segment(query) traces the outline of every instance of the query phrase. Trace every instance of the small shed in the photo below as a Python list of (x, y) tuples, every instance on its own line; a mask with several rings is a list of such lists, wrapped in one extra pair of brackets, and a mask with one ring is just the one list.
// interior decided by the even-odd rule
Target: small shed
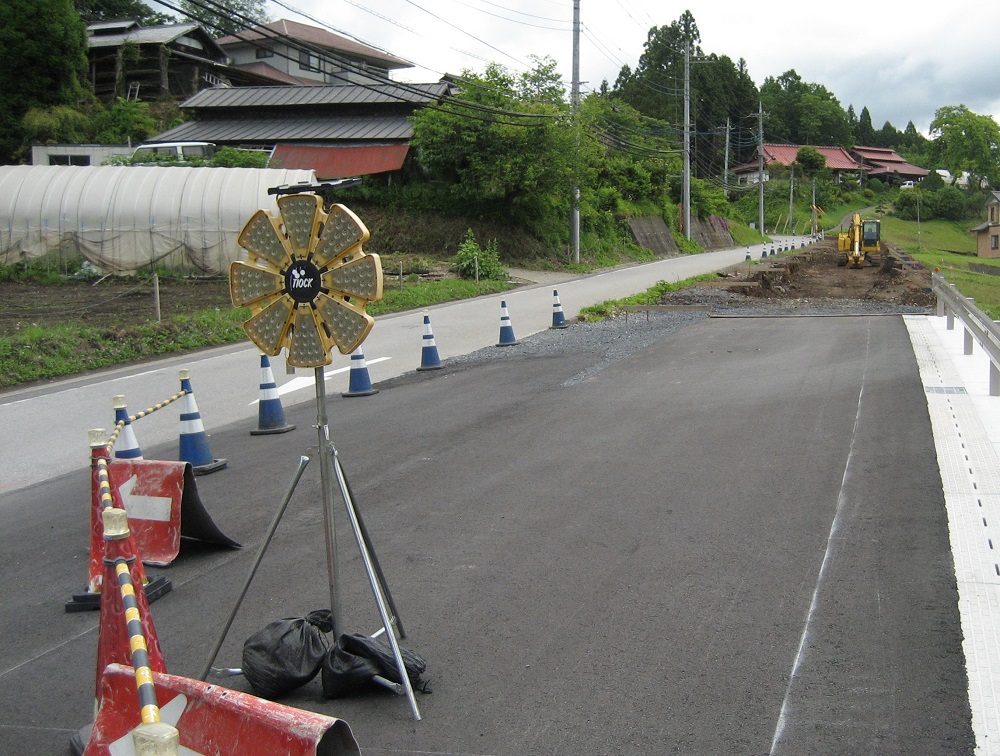
[(55, 253), (79, 253), (102, 273), (131, 274), (154, 265), (176, 270), (195, 270), (211, 274), (227, 273), (230, 262), (247, 256), (236, 240), (244, 225), (259, 208), (278, 214), (275, 197), (266, 191), (271, 187), (316, 181), (315, 171), (303, 170), (204, 167), (77, 166), (0, 166), (0, 263), (7, 265)]

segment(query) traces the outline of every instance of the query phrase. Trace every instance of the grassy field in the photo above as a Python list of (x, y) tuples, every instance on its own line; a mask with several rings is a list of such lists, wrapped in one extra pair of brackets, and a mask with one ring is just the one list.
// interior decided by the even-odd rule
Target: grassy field
[[(939, 270), (948, 282), (955, 285), (964, 296), (973, 298), (978, 306), (993, 319), (1000, 319), (1000, 259), (985, 259), (976, 257), (975, 236), (968, 230), (976, 223), (972, 220), (963, 222), (932, 221), (919, 224), (885, 217), (882, 222), (882, 233), (884, 239), (900, 247), (929, 270)], [(987, 265), (996, 269), (998, 275), (986, 274), (970, 270), (970, 264)]]

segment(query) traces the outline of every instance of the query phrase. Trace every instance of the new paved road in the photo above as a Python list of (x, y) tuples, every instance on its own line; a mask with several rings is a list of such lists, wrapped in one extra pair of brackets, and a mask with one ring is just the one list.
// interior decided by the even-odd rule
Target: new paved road
[[(329, 398), (331, 430), (409, 634), (404, 643), (426, 657), (434, 693), (417, 696), (424, 720), (414, 723), (405, 702), (386, 693), (323, 702), (318, 679), (290, 698), (290, 703), (347, 718), (365, 754), (664, 754), (972, 753), (973, 743), (952, 560), (943, 497), (924, 392), (905, 325), (900, 317), (700, 320), (607, 363), (598, 347), (541, 357), (515, 346), (498, 359), (463, 362), (433, 373), (400, 375), (370, 398)], [(77, 470), (19, 492), (1, 494), (3, 564), (0, 669), (0, 752), (59, 753), (75, 729), (90, 719), (96, 616), (62, 614), (62, 604), (85, 578), (87, 474)], [(315, 442), (314, 407), (305, 402), (285, 408), (298, 430), (281, 436), (249, 437), (255, 417), (214, 429), (212, 444), (230, 459), (229, 469), (197, 479), (201, 496), (224, 532), (246, 544), (243, 551), (188, 548), (167, 573), (176, 587), (151, 610), (171, 672), (198, 675), (304, 447)], [(242, 641), (268, 621), (322, 607), (328, 599), (317, 470), (308, 469), (219, 658), (220, 664), (238, 666)], [(360, 562), (342, 526), (341, 596), (348, 630), (370, 633), (378, 624)], [(143, 446), (147, 457), (170, 457), (174, 443)], [(631, 320), (635, 334), (659, 324)]]

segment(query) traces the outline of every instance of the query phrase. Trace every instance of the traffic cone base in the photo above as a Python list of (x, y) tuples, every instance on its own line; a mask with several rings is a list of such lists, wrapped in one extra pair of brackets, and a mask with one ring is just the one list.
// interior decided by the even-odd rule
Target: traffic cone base
[(506, 301), (501, 301), (501, 321), (499, 339), (497, 346), (513, 346), (519, 344), (519, 341), (516, 339), (508, 311)]
[(373, 388), (362, 349), (358, 346), (351, 355), (351, 366), (349, 376), (349, 387), (347, 392), (342, 392), (342, 397), (352, 397), (369, 396), (378, 393), (378, 389)]
[(183, 368), (180, 372), (181, 390), (188, 392), (181, 398), (182, 406), (180, 415), (181, 427), (179, 441), (179, 460), (191, 463), (195, 475), (204, 475), (225, 468), (228, 460), (214, 458), (209, 447), (207, 435), (195, 399), (189, 376), (189, 371)]
[(285, 433), (295, 429), (296, 425), (287, 423), (285, 417), (275, 381), (268, 357), (262, 354), (260, 358), (261, 373), (260, 396), (258, 407), (258, 428), (250, 431), (251, 435), (265, 435)]
[(551, 329), (565, 329), (569, 327), (569, 325), (566, 321), (557, 290), (553, 290), (554, 299)]
[(417, 370), (422, 371), (441, 369), (443, 365), (438, 352), (431, 327), (429, 315), (425, 313), (423, 317), (424, 331), (422, 339), (421, 363)]

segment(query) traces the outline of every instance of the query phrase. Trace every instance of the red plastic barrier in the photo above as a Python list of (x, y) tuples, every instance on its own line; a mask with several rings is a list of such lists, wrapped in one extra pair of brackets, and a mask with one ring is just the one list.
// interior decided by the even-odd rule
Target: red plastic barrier
[[(350, 756), (361, 752), (347, 723), (342, 720), (278, 704), (251, 695), (187, 678), (161, 673), (153, 673), (161, 721), (178, 728), (181, 755), (243, 756), (251, 754)], [(133, 669), (113, 663), (106, 669), (102, 682), (101, 706), (83, 756), (103, 756), (133, 754), (131, 731), (140, 724)]]

